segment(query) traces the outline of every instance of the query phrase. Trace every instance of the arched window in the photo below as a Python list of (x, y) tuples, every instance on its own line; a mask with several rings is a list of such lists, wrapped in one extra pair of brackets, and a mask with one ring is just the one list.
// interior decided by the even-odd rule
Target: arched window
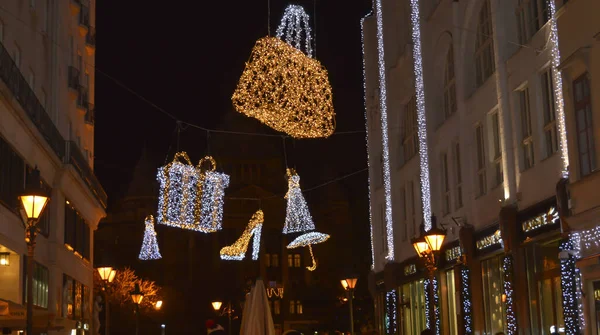
[(476, 48), (475, 54), (476, 76), (476, 84), (479, 88), (494, 72), (495, 68), (494, 58), (493, 33), (490, 5), (489, 0), (485, 0), (479, 14), (478, 27), (477, 25)]
[(451, 44), (446, 57), (445, 71), (444, 82), (444, 115), (445, 119), (452, 115), (456, 110), (456, 93), (455, 76), (454, 65), (453, 48)]

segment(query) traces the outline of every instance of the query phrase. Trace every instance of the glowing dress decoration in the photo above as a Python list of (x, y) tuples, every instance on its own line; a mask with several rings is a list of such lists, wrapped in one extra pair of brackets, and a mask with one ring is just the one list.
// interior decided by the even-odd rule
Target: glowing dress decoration
[(262, 210), (258, 210), (251, 218), (241, 237), (232, 245), (224, 247), (220, 250), (220, 257), (224, 260), (243, 260), (245, 256), (250, 240), (253, 236), (252, 246), (253, 244), (252, 255), (252, 260), (258, 260), (259, 255), (262, 227), (264, 220), (264, 215)]
[[(312, 41), (308, 15), (301, 6), (291, 5), (286, 8), (280, 25), (277, 30), (277, 37), (265, 37), (257, 40), (232, 98), (233, 105), (238, 112), (257, 119), (268, 126), (278, 131), (283, 132), (295, 138), (321, 138), (330, 136), (335, 131), (335, 116), (332, 100), (332, 92), (326, 69), (316, 59), (312, 58)], [(302, 50), (302, 37), (305, 37), (304, 52)]]
[(310, 271), (315, 271), (317, 264), (312, 249), (312, 245), (324, 242), (329, 239), (330, 235), (314, 231), (315, 227), (306, 202), (304, 198), (299, 184), (300, 178), (294, 169), (288, 168), (286, 172), (288, 179), (288, 191), (285, 197), (287, 200), (287, 205), (285, 222), (283, 230), (283, 234), (296, 233), (303, 233), (288, 244), (287, 248), (292, 249), (300, 247), (308, 247), (310, 252), (313, 265), (306, 268)]
[(140, 260), (152, 260), (161, 259), (162, 257), (159, 250), (157, 239), (157, 235), (154, 228), (154, 218), (152, 215), (148, 215), (145, 220), (145, 228), (143, 241), (139, 257)]

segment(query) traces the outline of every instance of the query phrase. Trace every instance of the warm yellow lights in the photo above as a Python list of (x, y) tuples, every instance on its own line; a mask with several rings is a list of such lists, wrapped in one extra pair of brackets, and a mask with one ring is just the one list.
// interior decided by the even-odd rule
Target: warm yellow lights
[(9, 266), (10, 264), (10, 253), (6, 252), (7, 253), (0, 253), (0, 266)]
[(430, 230), (425, 234), (425, 239), (430, 249), (435, 252), (439, 251), (441, 248), (444, 240), (446, 236), (446, 232), (444, 230), (436, 228), (434, 228)]
[(114, 271), (112, 267), (99, 267), (97, 270), (99, 274), (101, 279), (104, 281), (109, 281), (111, 274)]
[(421, 237), (419, 238), (413, 239), (412, 243), (415, 250), (419, 256), (419, 257), (423, 257), (430, 249), (428, 244), (425, 240), (425, 239)]
[(223, 247), (220, 251), (220, 257), (224, 260), (243, 260), (251, 238), (254, 236), (253, 245), (252, 259), (257, 261), (259, 253), (261, 232), (262, 230), (262, 225), (264, 221), (264, 214), (262, 210), (259, 210), (254, 213), (249, 222), (241, 237), (232, 245)]
[(315, 59), (309, 57), (299, 50), (278, 38), (272, 37), (264, 37), (257, 41), (240, 79), (232, 98), (234, 106), (238, 112), (257, 119), (275, 130), (285, 133), (295, 138), (319, 138), (331, 136), (335, 129), (335, 116), (332, 100), (332, 92), (326, 69)]
[(130, 292), (131, 297), (134, 304), (139, 305), (143, 299), (144, 295), (142, 291), (141, 293), (140, 287), (138, 283), (136, 283), (134, 287), (134, 290)]
[(163, 302), (162, 300), (158, 300), (158, 302), (157, 300), (154, 306), (156, 310), (160, 310), (162, 306)]
[(222, 305), (222, 302), (220, 301), (214, 301), (211, 303), (213, 308), (215, 311), (219, 311)]
[(19, 197), (19, 198), (28, 219), (38, 219), (45, 207), (48, 201), (48, 197), (41, 195), (23, 195)]
[(351, 290), (355, 288), (357, 282), (357, 278), (349, 278), (341, 280), (342, 285), (345, 290)]

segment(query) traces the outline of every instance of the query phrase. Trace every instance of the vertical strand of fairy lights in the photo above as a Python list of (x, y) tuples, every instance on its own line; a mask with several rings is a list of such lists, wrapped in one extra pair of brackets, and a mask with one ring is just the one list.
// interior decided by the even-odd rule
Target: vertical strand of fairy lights
[(561, 257), (560, 262), (561, 284), (562, 295), (563, 317), (565, 325), (565, 335), (575, 335), (580, 333), (579, 320), (579, 316), (577, 290), (577, 275), (575, 263), (575, 257), (568, 253), (574, 249), (573, 244), (571, 240), (561, 242), (560, 249), (561, 253), (566, 253), (567, 257)]
[(431, 207), (429, 168), (427, 136), (427, 127), (425, 105), (425, 96), (422, 53), (419, 0), (410, 0), (411, 10), (411, 21), (412, 31), (413, 53), (414, 70), (416, 97), (418, 136), (420, 164), (420, 181), (422, 198), (424, 227), (427, 232), (432, 228), (431, 216), (432, 214)]
[(462, 294), (461, 299), (461, 303), (464, 321), (463, 326), (465, 331), (465, 335), (473, 335), (472, 320), (472, 305), (471, 300), (470, 277), (469, 268), (465, 265), (460, 266), (461, 278), (461, 292)]
[(387, 239), (388, 253), (386, 259), (390, 261), (394, 261), (394, 245), (391, 186), (391, 177), (389, 157), (388, 135), (387, 112), (386, 68), (385, 63), (383, 27), (383, 12), (381, 0), (375, 0), (375, 8), (377, 24), (378, 65), (379, 85), (380, 92), (379, 97), (379, 103), (381, 118), (382, 141), (383, 174), (384, 184), (385, 206), (385, 218)]
[[(369, 131), (367, 101), (366, 74), (365, 52), (364, 31), (364, 24), (365, 18), (370, 16), (373, 14), (369, 12), (369, 14), (361, 19), (361, 39), (363, 75), (363, 97), (365, 112), (364, 114), (365, 118), (365, 132), (367, 151), (367, 165), (370, 172), (369, 142)], [(372, 187), (371, 185), (370, 174), (368, 174), (368, 186), (369, 208), (369, 223), (370, 231), (371, 253), (371, 269), (374, 270), (375, 266), (375, 257), (373, 231), (372, 212), (371, 193)]]
[(569, 174), (568, 170), (569, 166), (567, 135), (565, 116), (564, 105), (563, 88), (562, 75), (559, 66), (561, 61), (560, 56), (558, 33), (555, 0), (547, 0), (550, 18), (550, 32), (552, 67), (553, 84), (555, 102), (556, 114), (559, 136), (559, 142), (562, 164), (562, 177), (567, 178)]
[(431, 309), (431, 303), (429, 295), (429, 289), (430, 281), (427, 277), (423, 282), (425, 302), (425, 324), (428, 329), (431, 329), (433, 326), (431, 320), (432, 322)]
[(517, 324), (516, 317), (514, 309), (514, 292), (512, 284), (513, 278), (513, 260), (511, 255), (506, 255), (503, 259), (504, 285), (504, 293), (506, 297), (506, 313), (507, 331), (507, 335), (517, 335)]

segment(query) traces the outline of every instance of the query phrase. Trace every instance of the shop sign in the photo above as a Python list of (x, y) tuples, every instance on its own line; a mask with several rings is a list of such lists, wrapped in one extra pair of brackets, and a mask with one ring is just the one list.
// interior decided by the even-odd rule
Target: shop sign
[(503, 242), (500, 230), (495, 230), (497, 231), (492, 234), (484, 237), (476, 241), (476, 247), (479, 251), (480, 250), (484, 249), (496, 244), (502, 244)]
[(460, 246), (455, 246), (455, 247), (448, 249), (445, 252), (445, 258), (447, 262), (453, 261), (459, 258), (462, 254), (462, 250)]
[(410, 264), (404, 267), (404, 275), (406, 276), (410, 275), (415, 274), (417, 269), (415, 264)]
[(559, 217), (558, 212), (555, 207), (551, 207), (547, 212), (536, 217), (528, 220), (522, 223), (522, 228), (523, 232), (527, 233), (542, 227), (549, 225), (554, 224), (558, 221)]

